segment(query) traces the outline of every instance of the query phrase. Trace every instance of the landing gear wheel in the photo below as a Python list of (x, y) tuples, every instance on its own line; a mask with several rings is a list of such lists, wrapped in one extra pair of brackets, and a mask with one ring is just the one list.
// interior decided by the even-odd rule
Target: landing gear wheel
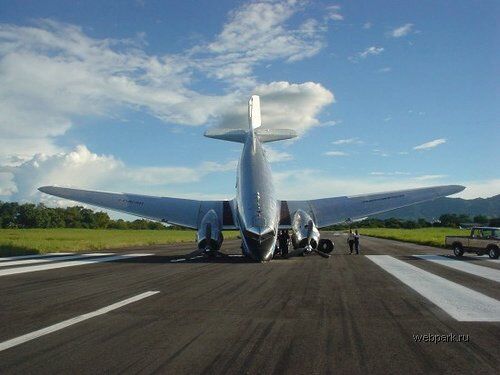
[(464, 252), (461, 246), (459, 245), (454, 245), (453, 250), (455, 256), (457, 257), (461, 257), (464, 253)]
[(497, 248), (493, 247), (491, 247), (488, 252), (488, 254), (491, 259), (498, 259), (499, 257), (499, 250)]
[(318, 244), (318, 245), (317, 249), (322, 252), (327, 254), (331, 253), (334, 249), (334, 244), (331, 240), (327, 239), (321, 239)]

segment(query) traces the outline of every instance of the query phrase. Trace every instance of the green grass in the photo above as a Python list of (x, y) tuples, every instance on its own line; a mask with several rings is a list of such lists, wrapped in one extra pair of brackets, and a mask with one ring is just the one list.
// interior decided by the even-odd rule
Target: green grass
[(465, 236), (469, 234), (471, 230), (465, 230), (453, 228), (430, 228), (408, 229), (377, 228), (376, 228), (360, 228), (359, 231), (360, 235), (366, 235), (376, 237), (396, 240), (432, 246), (445, 247), (445, 236), (451, 236), (455, 235), (460, 236)]
[[(5, 256), (29, 254), (41, 254), (51, 252), (76, 251), (95, 251), (123, 247), (190, 242), (195, 243), (196, 232), (191, 230), (120, 230), (78, 229), (61, 228), (57, 229), (0, 229), (0, 256)], [(235, 238), (238, 233), (234, 231), (224, 232), (224, 239)]]

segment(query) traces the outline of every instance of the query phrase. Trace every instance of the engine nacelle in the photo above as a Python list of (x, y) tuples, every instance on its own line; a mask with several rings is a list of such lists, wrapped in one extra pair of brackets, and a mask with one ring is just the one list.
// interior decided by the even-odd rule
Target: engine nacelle
[(197, 240), (199, 249), (204, 249), (210, 251), (215, 251), (219, 250), (221, 246), (223, 241), (223, 237), (221, 229), (220, 222), (216, 213), (212, 208), (204, 216), (200, 223), (199, 228), (197, 232)]
[(303, 247), (307, 247), (308, 244), (313, 248), (317, 248), (320, 238), (320, 233), (310, 215), (304, 211), (299, 209), (295, 213), (292, 220), (292, 244), (295, 249)]

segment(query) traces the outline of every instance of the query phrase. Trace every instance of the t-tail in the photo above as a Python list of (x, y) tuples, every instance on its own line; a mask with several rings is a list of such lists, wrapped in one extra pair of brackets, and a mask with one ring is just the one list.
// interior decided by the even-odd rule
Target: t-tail
[(262, 122), (260, 106), (260, 97), (257, 95), (252, 95), (248, 103), (248, 129), (239, 129), (217, 128), (211, 129), (205, 132), (206, 137), (228, 141), (243, 143), (245, 142), (248, 136), (255, 136), (263, 143), (289, 139), (297, 137), (297, 133), (293, 130), (289, 129), (269, 129), (262, 127)]

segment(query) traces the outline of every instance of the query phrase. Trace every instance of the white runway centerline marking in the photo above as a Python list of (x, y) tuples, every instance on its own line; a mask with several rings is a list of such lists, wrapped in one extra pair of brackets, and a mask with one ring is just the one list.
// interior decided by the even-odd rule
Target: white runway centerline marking
[(108, 306), (83, 315), (78, 316), (53, 325), (44, 328), (18, 337), (0, 343), (0, 351), (8, 349), (43, 336), (60, 330), (73, 325), (120, 308), (124, 306), (159, 293), (159, 291), (150, 291), (143, 293)]
[(412, 255), (415, 257), (422, 259), (464, 272), (477, 276), (488, 279), (493, 281), (500, 282), (500, 271), (492, 268), (481, 266), (465, 261), (458, 260), (453, 258), (440, 256), (436, 255)]
[(87, 265), (112, 261), (128, 259), (137, 257), (150, 256), (154, 254), (142, 253), (138, 253), (136, 254), (127, 254), (105, 257), (94, 259), (96, 258), (92, 258), (75, 261), (56, 262), (40, 265), (21, 267), (5, 269), (0, 271), (0, 276), (3, 276), (33, 272), (63, 268), (76, 266)]
[(104, 256), (109, 256), (115, 253), (89, 253), (87, 254), (72, 255), (66, 256), (61, 256), (46, 258), (29, 259), (25, 260), (19, 260), (0, 262), (0, 267), (4, 267), (22, 265), (34, 264), (54, 262), (60, 261), (71, 260), (75, 260), (84, 258)]
[(500, 321), (500, 302), (495, 299), (431, 273), (410, 264), (387, 255), (367, 255), (366, 257), (383, 269), (436, 305), (456, 320), (461, 321)]
[(56, 253), (49, 253), (45, 254), (29, 255), (18, 256), (6, 257), (0, 257), (0, 263), (6, 261), (18, 260), (25, 259), (37, 258), (56, 257), (62, 255), (67, 255), (74, 254), (76, 253), (68, 252), (60, 252)]

